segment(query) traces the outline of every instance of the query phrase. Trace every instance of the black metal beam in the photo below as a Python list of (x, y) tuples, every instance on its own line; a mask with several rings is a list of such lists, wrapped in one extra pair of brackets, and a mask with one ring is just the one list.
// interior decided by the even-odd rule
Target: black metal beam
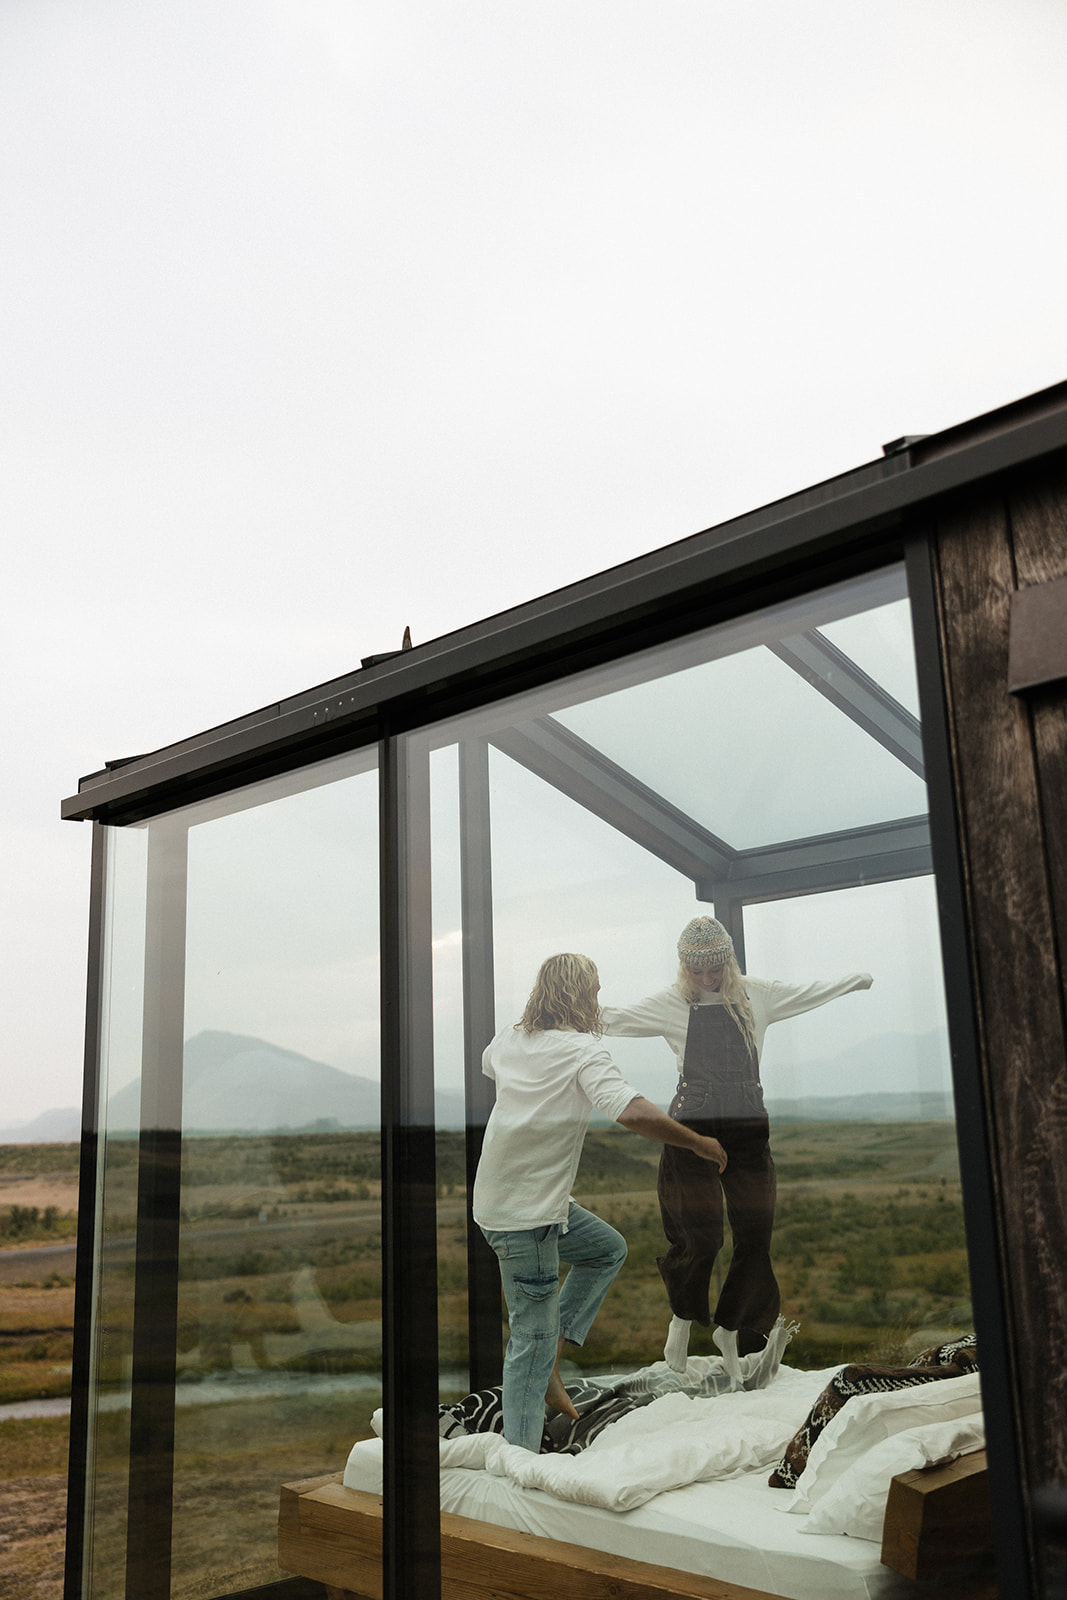
[(348, 675), (116, 769), (88, 776), (61, 809), (65, 818), (128, 821), (176, 803), (194, 786), (231, 786), (265, 769), (297, 765), (306, 746), (321, 753), (331, 737), (351, 745), (377, 737), (379, 718), (388, 711), (395, 727), (409, 727), (499, 698), (500, 694), (630, 652), (691, 627), (708, 626), (744, 612), (757, 592), (759, 606), (897, 559), (912, 518), (928, 513), (934, 501), (1067, 449), (1067, 386), (944, 435), (927, 438), (910, 457), (887, 458), (570, 586), (361, 672)]
[(126, 1600), (169, 1600), (171, 1588), (178, 1280), (180, 1221), (188, 829), (184, 818), (165, 816), (151, 826), (148, 844), (140, 1124), (133, 1332), (126, 1572)]
[(497, 1259), (471, 1216), (469, 1204), (488, 1120), (496, 1097), (491, 1083), (482, 1070), (482, 1054), (495, 1032), (495, 993), (489, 769), (489, 748), (485, 739), (461, 741), (458, 751), (466, 1126), (468, 1321), (470, 1388), (476, 1392), (502, 1382), (502, 1321), (500, 1279)]
[(88, 1480), (93, 1304), (98, 1172), (103, 1153), (100, 1131), (100, 1060), (104, 979), (104, 943), (105, 887), (108, 833), (104, 824), (92, 824), (92, 848), (79, 1184), (78, 1241), (76, 1260), (75, 1306), (64, 1578), (64, 1600), (79, 1600), (82, 1593), (88, 1495), (91, 1486)]
[(768, 644), (767, 648), (918, 776), (924, 776), (920, 721), (836, 646), (815, 629)]
[(384, 1600), (404, 1600), (415, 1595), (433, 1600), (440, 1594), (436, 1162), (434, 1101), (429, 763), (425, 742), (392, 737), (382, 742), (380, 769), (381, 1018), (382, 1266), (383, 1406), (384, 1410), (383, 1587)]
[(928, 818), (920, 816), (739, 852), (729, 869), (721, 875), (697, 880), (697, 898), (714, 902), (737, 900), (747, 903), (766, 901), (927, 874), (932, 871)]
[(744, 925), (744, 902), (725, 885), (715, 884), (710, 894), (706, 896), (699, 892), (705, 885), (699, 885), (697, 899), (710, 899), (715, 917), (723, 924), (733, 941), (735, 957), (742, 971), (747, 971)]
[(927, 818), (915, 817), (737, 852), (550, 716), (490, 735), (491, 744), (697, 884), (697, 898), (725, 907), (729, 918), (743, 902), (781, 898), (929, 873), (931, 869)]
[(724, 876), (737, 854), (727, 844), (553, 718), (546, 716), (491, 735), (491, 744), (685, 876), (694, 879), (709, 875)]

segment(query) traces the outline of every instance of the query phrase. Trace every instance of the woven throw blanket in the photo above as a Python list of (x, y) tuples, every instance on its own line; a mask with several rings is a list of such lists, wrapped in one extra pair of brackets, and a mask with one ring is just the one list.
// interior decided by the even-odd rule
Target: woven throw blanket
[(870, 1365), (849, 1365), (836, 1374), (822, 1391), (801, 1427), (789, 1442), (782, 1457), (768, 1481), (771, 1487), (794, 1489), (806, 1466), (811, 1449), (824, 1428), (853, 1396), (888, 1392), (970, 1373), (979, 1369), (975, 1334), (968, 1335), (922, 1352), (908, 1366), (901, 1368)]
[[(582, 1381), (568, 1383), (567, 1391), (579, 1414), (577, 1421), (561, 1413), (554, 1413), (547, 1419), (542, 1438), (541, 1453), (579, 1454), (611, 1423), (656, 1399), (653, 1393), (631, 1394), (624, 1385), (608, 1389)], [(503, 1434), (502, 1391), (499, 1386), (468, 1395), (453, 1405), (439, 1407), (439, 1431), (442, 1438), (449, 1439), (477, 1433)]]
[[(695, 1399), (707, 1399), (737, 1391), (763, 1389), (777, 1377), (783, 1354), (798, 1326), (779, 1316), (762, 1351), (736, 1359), (731, 1372), (721, 1356), (691, 1358), (682, 1374), (660, 1361), (632, 1373), (600, 1376), (595, 1380), (568, 1381), (567, 1391), (580, 1416), (577, 1421), (557, 1412), (547, 1418), (542, 1438), (542, 1453), (579, 1454), (609, 1424), (657, 1398), (678, 1392)], [(503, 1434), (502, 1392), (499, 1386), (473, 1393), (439, 1409), (439, 1437), (449, 1439), (485, 1433)]]

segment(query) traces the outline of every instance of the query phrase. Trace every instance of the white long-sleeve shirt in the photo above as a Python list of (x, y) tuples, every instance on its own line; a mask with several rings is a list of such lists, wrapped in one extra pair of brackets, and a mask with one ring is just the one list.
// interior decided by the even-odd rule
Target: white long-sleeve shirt
[[(835, 980), (795, 984), (744, 977), (743, 982), (752, 1007), (755, 1024), (757, 1059), (761, 1054), (766, 1029), (771, 1024), (808, 1011), (852, 991), (869, 988), (874, 980), (869, 973), (854, 973)], [(607, 1035), (635, 1037), (664, 1037), (675, 1053), (681, 1075), (689, 1022), (690, 1004), (673, 986), (627, 1007), (603, 1007), (601, 1014), (602, 1031)], [(722, 995), (715, 991), (705, 991), (700, 1005), (723, 1005)]]
[(594, 1106), (615, 1122), (638, 1093), (625, 1080), (599, 1037), (560, 1029), (528, 1034), (510, 1025), (499, 1032), (483, 1053), (483, 1072), (496, 1082), (496, 1102), (488, 1122), (473, 1192), (473, 1216), (481, 1227), (510, 1232), (565, 1222), (588, 1122)]

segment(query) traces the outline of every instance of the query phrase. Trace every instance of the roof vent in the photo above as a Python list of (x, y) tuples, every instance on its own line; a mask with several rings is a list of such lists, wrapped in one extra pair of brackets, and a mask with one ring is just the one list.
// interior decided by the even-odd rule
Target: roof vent
[(884, 456), (890, 456), (900, 454), (929, 437), (927, 433), (902, 436), (883, 445), (882, 450)]
[(368, 668), (393, 658), (413, 648), (409, 626), (405, 626), (401, 649), (375, 654), (361, 659), (361, 668)]

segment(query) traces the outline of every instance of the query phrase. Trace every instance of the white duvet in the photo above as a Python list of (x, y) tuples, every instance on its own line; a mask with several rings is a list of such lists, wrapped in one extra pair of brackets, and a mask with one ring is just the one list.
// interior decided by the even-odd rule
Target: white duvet
[(604, 1430), (585, 1451), (577, 1455), (534, 1455), (494, 1434), (480, 1434), (440, 1441), (441, 1467), (483, 1469), (523, 1487), (542, 1489), (562, 1499), (615, 1511), (633, 1510), (663, 1491), (773, 1466), (837, 1367), (813, 1373), (783, 1368), (769, 1388), (752, 1392), (741, 1391), (703, 1400), (670, 1393), (631, 1413)]

